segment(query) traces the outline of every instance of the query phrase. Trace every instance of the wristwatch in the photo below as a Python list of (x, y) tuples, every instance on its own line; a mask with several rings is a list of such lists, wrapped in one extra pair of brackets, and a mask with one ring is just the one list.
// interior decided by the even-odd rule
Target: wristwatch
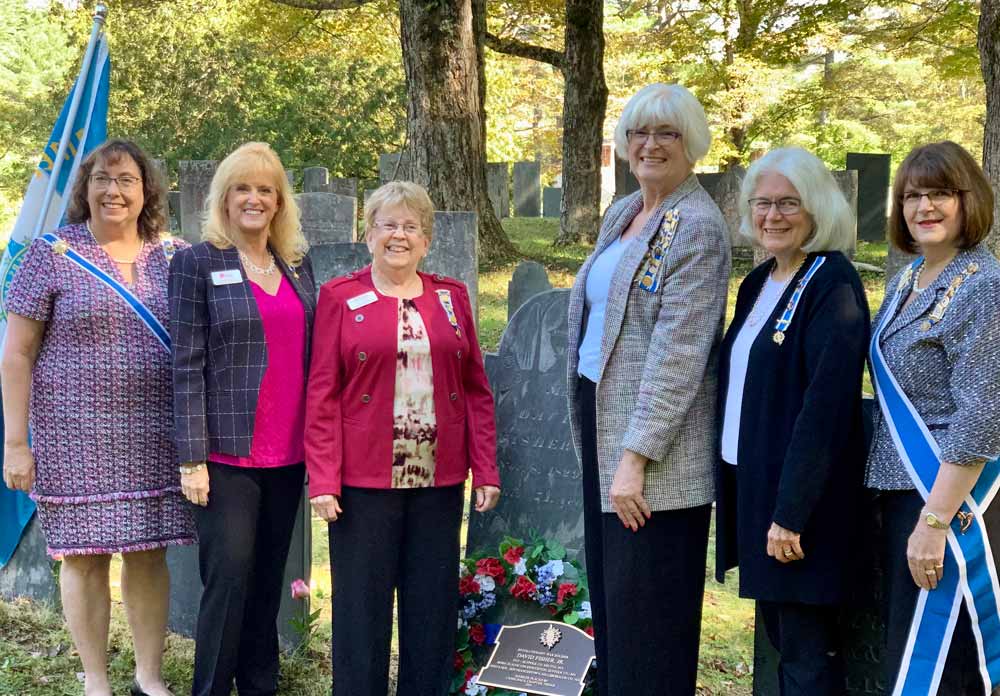
[(932, 528), (942, 530), (949, 530), (949, 524), (943, 521), (933, 512), (924, 510), (924, 518), (927, 525)]

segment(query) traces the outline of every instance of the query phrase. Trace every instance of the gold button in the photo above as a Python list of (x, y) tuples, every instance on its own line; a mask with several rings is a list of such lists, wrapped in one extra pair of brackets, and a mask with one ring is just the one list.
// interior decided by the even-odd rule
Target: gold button
[(371, 399), (370, 395), (366, 394), (362, 395), (361, 400), (364, 403), (369, 403)]
[(364, 362), (367, 358), (367, 354), (363, 351), (362, 351), (358, 353), (358, 360)]
[(455, 401), (457, 398), (457, 393), (453, 393), (450, 393), (449, 398), (451, 401)]

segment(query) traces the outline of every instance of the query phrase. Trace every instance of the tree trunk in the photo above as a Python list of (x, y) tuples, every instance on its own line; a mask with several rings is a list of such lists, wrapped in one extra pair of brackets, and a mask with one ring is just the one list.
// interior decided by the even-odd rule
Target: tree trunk
[(471, 0), (400, 0), (401, 43), (409, 97), (407, 124), (411, 170), (414, 180), (427, 188), (439, 210), (476, 211), (479, 217), (480, 259), (493, 263), (514, 259), (517, 254), (495, 215), (487, 193), (485, 157), (477, 49), (474, 36)]
[(563, 73), (565, 81), (563, 109), (563, 149), (562, 166), (563, 188), (560, 231), (554, 245), (564, 245), (596, 238), (600, 223), (601, 181), (601, 154), (603, 139), (603, 127), (608, 94), (603, 67), (604, 46), (603, 21), (603, 0), (566, 0), (565, 54)]
[(994, 192), (994, 216), (992, 229), (988, 243), (995, 255), (1000, 251), (1000, 0), (982, 0), (977, 42), (981, 61), (981, 70), (986, 89), (986, 116), (984, 128), (983, 153), (983, 168), (992, 184)]

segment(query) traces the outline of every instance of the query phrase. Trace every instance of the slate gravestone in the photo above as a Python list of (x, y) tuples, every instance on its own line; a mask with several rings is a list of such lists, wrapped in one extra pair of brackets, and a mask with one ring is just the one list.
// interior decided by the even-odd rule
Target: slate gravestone
[(472, 306), (473, 314), (478, 323), (478, 261), (479, 257), (478, 236), (478, 215), (472, 212), (446, 212), (436, 211), (434, 219), (433, 239), (428, 253), (423, 262), (421, 270), (434, 274), (439, 274), (457, 279), (466, 284)]
[(709, 172), (705, 173), (696, 173), (699, 182), (709, 195), (714, 197), (714, 192), (724, 173), (714, 172)]
[(296, 181), (296, 174), (295, 170), (286, 169), (285, 172), (287, 182), (290, 189), (294, 192)]
[(846, 170), (857, 170), (858, 181), (857, 210), (858, 228), (858, 236), (860, 240), (880, 242), (885, 240), (887, 221), (887, 199), (890, 186), (890, 155), (886, 154), (852, 153), (848, 152), (846, 158)]
[(192, 244), (199, 242), (201, 237), (201, 228), (204, 202), (217, 166), (217, 162), (212, 160), (194, 161), (179, 161), (179, 177), (181, 237)]
[(410, 180), (410, 166), (409, 157), (404, 153), (388, 153), (379, 155), (379, 181), (380, 185), (396, 180)]
[(342, 178), (332, 177), (329, 181), (330, 191), (338, 195), (351, 197), (357, 199), (358, 195), (358, 178)]
[[(311, 571), (311, 509), (307, 501), (307, 489), (305, 485), (300, 500), (281, 589), (281, 603), (277, 620), (280, 644), (284, 650), (291, 650), (301, 642), (302, 636), (298, 627), (309, 616), (309, 598), (291, 599), (290, 586), (295, 579), (301, 579), (309, 584)], [(170, 573), (170, 601), (168, 623), (168, 630), (189, 637), (194, 636), (202, 591), (198, 560), (198, 546), (172, 546), (167, 549), (167, 562)]]
[(169, 172), (166, 160), (157, 158), (151, 160), (153, 166), (160, 181), (161, 186), (165, 188), (169, 188)]
[(308, 167), (303, 170), (302, 189), (302, 193), (324, 192), (331, 193), (329, 172), (327, 168), (323, 167)]
[(506, 625), (501, 628), (496, 644), (487, 663), (479, 673), (478, 684), (547, 696), (579, 696), (583, 691), (586, 674), (595, 658), (594, 639), (578, 628), (556, 621), (537, 621), (516, 626)]
[(509, 164), (505, 162), (487, 163), (487, 185), (488, 193), (496, 215), (500, 219), (510, 217), (509, 174)]
[(752, 244), (739, 233), (740, 220), (739, 201), (742, 184), (745, 174), (744, 168), (736, 164), (725, 172), (718, 175), (710, 194), (722, 213), (728, 229), (731, 247), (748, 247)]
[[(471, 514), (466, 547), (469, 553), (495, 552), (505, 535), (529, 539), (534, 534), (560, 542), (566, 547), (568, 559), (585, 563), (583, 552), (584, 532), (582, 505), (581, 468), (572, 442), (566, 393), (566, 358), (568, 289), (555, 289), (533, 296), (515, 312), (501, 338), (497, 356), (487, 356), (486, 370), (494, 395), (497, 430), (497, 462), (504, 490), (497, 507), (492, 512)], [(510, 613), (516, 612), (515, 602), (504, 608)]]
[[(906, 265), (911, 263), (916, 260), (917, 255), (905, 252), (897, 248), (889, 242), (886, 262), (885, 275), (886, 293), (896, 290), (894, 286), (890, 287), (890, 283), (897, 272), (898, 272)], [(871, 307), (873, 315), (877, 308)]]
[(561, 214), (562, 196), (562, 191), (561, 187), (545, 187), (543, 191), (543, 217), (550, 218), (559, 218)]
[(631, 172), (629, 162), (621, 159), (615, 154), (614, 165), (615, 195), (614, 196), (615, 200), (619, 199), (629, 194), (639, 190), (639, 184), (637, 180)]
[(365, 243), (338, 243), (311, 247), (309, 254), (313, 268), (317, 288), (328, 280), (362, 268), (371, 262), (371, 256)]
[(45, 539), (36, 513), (29, 522), (13, 555), (6, 565), (0, 568), (0, 597), (8, 601), (18, 597), (24, 597), (56, 607), (60, 606), (60, 592), (57, 576), (58, 572), (57, 564), (47, 556)]
[(181, 196), (179, 191), (168, 191), (168, 197), (167, 214), (169, 231), (173, 234), (178, 234), (180, 231), (180, 206)]
[(311, 192), (296, 195), (296, 200), (301, 212), (301, 221), (303, 233), (311, 246), (356, 241), (357, 209), (357, 201), (353, 198), (330, 193)]
[(533, 261), (521, 261), (516, 268), (508, 284), (507, 317), (509, 322), (515, 313), (527, 300), (536, 295), (552, 289), (545, 267), (540, 263)]
[(513, 170), (514, 198), (514, 215), (520, 217), (539, 217), (541, 212), (540, 162), (515, 162)]

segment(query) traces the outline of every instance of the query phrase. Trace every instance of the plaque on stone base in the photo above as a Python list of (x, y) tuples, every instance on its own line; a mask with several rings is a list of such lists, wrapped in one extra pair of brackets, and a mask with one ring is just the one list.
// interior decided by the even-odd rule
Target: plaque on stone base
[(585, 677), (595, 656), (594, 639), (575, 626), (555, 621), (538, 621), (519, 625), (502, 627), (497, 639), (497, 643), (487, 663), (479, 673), (477, 684), (501, 688), (542, 696), (580, 696), (585, 686)]

